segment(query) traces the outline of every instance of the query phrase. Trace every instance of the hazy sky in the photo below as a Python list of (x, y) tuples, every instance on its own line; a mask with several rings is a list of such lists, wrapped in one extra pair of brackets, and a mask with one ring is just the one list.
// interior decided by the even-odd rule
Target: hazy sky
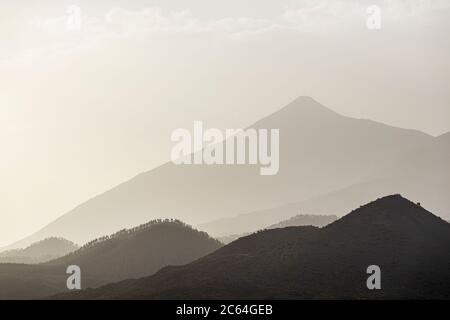
[[(450, 1), (414, 0), (409, 1), (247, 0), (141, 0), (137, 1), (113, 0), (3, 0), (0, 7), (0, 247), (31, 233), (85, 200), (169, 159), (170, 155), (170, 132), (177, 127), (192, 127), (192, 120), (205, 120), (209, 126), (226, 127), (245, 126), (285, 105), (298, 95), (308, 95), (340, 113), (355, 117), (367, 118), (402, 127), (419, 129), (436, 136), (450, 130)], [(381, 8), (381, 30), (371, 31), (366, 28), (367, 7), (374, 4)], [(67, 28), (68, 8), (72, 3), (82, 9), (81, 31)]]

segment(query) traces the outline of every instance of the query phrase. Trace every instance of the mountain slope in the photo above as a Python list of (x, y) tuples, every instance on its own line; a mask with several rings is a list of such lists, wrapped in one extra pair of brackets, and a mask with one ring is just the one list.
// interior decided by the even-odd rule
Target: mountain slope
[(372, 199), (399, 192), (409, 198), (417, 199), (430, 210), (445, 218), (450, 217), (450, 201), (446, 201), (450, 192), (450, 172), (448, 164), (450, 163), (450, 132), (434, 139), (424, 146), (405, 153), (381, 168), (372, 172), (360, 182), (347, 187), (305, 200), (292, 203), (276, 208), (263, 210), (233, 217), (220, 219), (200, 225), (197, 227), (215, 236), (223, 236), (229, 233), (237, 234), (255, 231), (262, 228), (264, 223), (268, 221), (275, 221), (278, 217), (285, 218), (299, 212), (313, 213), (318, 212), (341, 216), (359, 204), (368, 202)]
[(178, 221), (165, 220), (167, 221), (154, 221), (130, 230), (123, 230), (109, 237), (103, 237), (93, 241), (76, 251), (61, 258), (38, 265), (20, 265), (8, 264), (0, 265), (0, 299), (34, 299), (57, 293), (66, 291), (66, 281), (68, 277), (66, 270), (69, 265), (78, 265), (82, 270), (82, 288), (94, 287), (111, 282), (132, 278), (137, 278), (150, 275), (165, 266), (172, 265), (181, 265), (199, 258), (219, 248), (221, 244), (204, 233), (197, 231)]
[[(184, 266), (165, 268), (151, 277), (108, 285), (97, 289), (57, 296), (56, 298), (79, 299), (286, 299), (439, 299), (450, 299), (450, 224), (417, 205), (398, 195), (383, 198), (361, 207), (335, 222), (321, 229), (313, 227), (294, 227), (265, 231), (235, 241), (210, 255)], [(381, 269), (381, 290), (368, 290), (366, 286), (366, 268), (371, 265), (378, 265)]]
[(158, 217), (173, 217), (194, 224), (254, 211), (277, 207), (288, 203), (301, 201), (358, 183), (372, 172), (377, 170), (409, 151), (423, 146), (433, 141), (432, 137), (417, 131), (396, 128), (371, 121), (344, 117), (330, 110), (308, 97), (300, 97), (281, 110), (257, 122), (251, 128), (280, 129), (280, 172), (273, 176), (260, 176), (259, 165), (212, 166), (202, 165), (186, 165), (178, 166), (168, 163), (134, 178), (80, 205), (33, 235), (13, 245), (20, 246), (53, 235), (66, 237), (81, 243), (121, 228), (133, 226)]
[[(290, 210), (296, 210), (304, 212), (321, 212), (341, 216), (359, 204), (367, 202), (375, 198), (398, 192), (409, 198), (416, 199), (432, 211), (447, 219), (450, 215), (450, 201), (446, 200), (450, 191), (450, 172), (448, 164), (450, 163), (450, 133), (437, 138), (423, 147), (405, 154), (380, 170), (372, 173), (364, 181), (345, 188), (303, 201), (292, 204)], [(212, 231), (204, 228), (205, 232)]]
[(166, 265), (181, 265), (194, 260), (216, 250), (221, 246), (219, 242), (209, 237), (206, 233), (200, 232), (181, 222), (168, 220), (166, 221), (154, 221), (130, 230), (123, 230), (103, 240), (97, 240), (90, 243), (73, 253), (47, 263), (51, 265), (78, 265), (85, 273), (102, 275), (112, 281), (122, 280), (128, 278), (153, 274)]
[(52, 260), (70, 253), (78, 249), (78, 246), (72, 242), (62, 238), (48, 238), (35, 243), (26, 248), (6, 251), (0, 253), (0, 263), (12, 263), (35, 264)]

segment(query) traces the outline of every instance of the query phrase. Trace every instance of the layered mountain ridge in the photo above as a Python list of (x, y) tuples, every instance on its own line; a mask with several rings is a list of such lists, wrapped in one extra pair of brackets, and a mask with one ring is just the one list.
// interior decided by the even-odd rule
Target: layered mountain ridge
[[(12, 247), (22, 246), (49, 236), (62, 236), (81, 244), (93, 238), (158, 218), (173, 217), (194, 225), (202, 224), (202, 229), (214, 236), (247, 232), (243, 230), (229, 230), (215, 234), (214, 229), (203, 228), (203, 223), (257, 211), (280, 207), (290, 203), (299, 203), (299, 208), (289, 216), (277, 218), (275, 212), (275, 221), (291, 217), (301, 212), (305, 214), (317, 214), (342, 215), (355, 206), (380, 196), (399, 192), (409, 197), (418, 199), (444, 218), (449, 215), (450, 202), (444, 194), (450, 192), (447, 166), (445, 162), (450, 154), (450, 143), (445, 138), (439, 147), (432, 147), (438, 139), (417, 131), (396, 128), (368, 120), (355, 119), (339, 115), (309, 97), (300, 97), (287, 106), (249, 127), (280, 130), (280, 169), (278, 174), (273, 176), (260, 176), (258, 165), (238, 165), (232, 166), (210, 165), (176, 165), (168, 163), (134, 178), (82, 204), (31, 236), (16, 243)], [(429, 154), (423, 150), (430, 150), (438, 155), (429, 155), (426, 162), (411, 162), (411, 170), (424, 174), (417, 178), (405, 175), (402, 171), (405, 167), (403, 158), (410, 159), (409, 154)], [(423, 177), (426, 177), (427, 188), (423, 187)]]
[[(398, 195), (392, 195), (377, 200), (360, 207), (342, 218), (323, 228), (309, 227), (292, 227), (264, 231), (239, 239), (207, 256), (184, 266), (164, 268), (153, 276), (136, 280), (129, 280), (95, 289), (55, 296), (59, 299), (273, 299), (450, 299), (450, 224), (420, 206)], [(368, 277), (367, 268), (373, 265), (379, 266), (381, 271), (381, 290), (369, 290), (366, 283)]]

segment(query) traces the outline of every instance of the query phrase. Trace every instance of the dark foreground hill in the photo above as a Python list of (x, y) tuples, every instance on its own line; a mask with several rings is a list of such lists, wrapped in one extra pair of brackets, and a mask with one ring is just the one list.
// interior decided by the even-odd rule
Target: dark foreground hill
[(71, 241), (61, 238), (52, 237), (35, 243), (23, 249), (17, 249), (6, 251), (0, 253), (0, 263), (11, 263), (34, 264), (46, 262), (66, 255), (78, 249), (79, 247)]
[[(261, 232), (238, 240), (201, 259), (184, 266), (165, 268), (152, 276), (137, 280), (131, 280), (105, 286), (98, 289), (56, 296), (57, 298), (78, 299), (332, 299), (411, 299), (450, 298), (450, 225), (423, 208), (397, 195), (383, 198), (361, 207), (335, 222), (321, 229), (313, 227), (292, 227)], [(369, 265), (378, 265), (381, 269), (381, 290), (368, 290), (366, 283), (368, 276), (366, 270)]]
[(68, 277), (66, 270), (69, 265), (78, 265), (81, 269), (82, 288), (95, 287), (116, 281), (132, 278), (138, 278), (151, 275), (163, 267), (170, 265), (182, 265), (195, 260), (217, 249), (221, 246), (220, 242), (209, 237), (206, 233), (197, 231), (179, 221), (168, 220), (162, 221), (158, 220), (145, 224), (133, 229), (123, 230), (111, 236), (98, 239), (89, 243), (73, 253), (47, 263), (38, 265), (24, 265), (8, 264), (0, 265), (0, 299), (33, 299), (43, 297), (67, 290), (66, 281)]

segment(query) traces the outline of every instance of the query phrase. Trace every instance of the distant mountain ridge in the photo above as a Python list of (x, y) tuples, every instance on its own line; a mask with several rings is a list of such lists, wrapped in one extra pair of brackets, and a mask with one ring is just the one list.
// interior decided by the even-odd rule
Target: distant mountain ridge
[[(184, 266), (164, 268), (153, 276), (136, 280), (129, 280), (95, 289), (55, 296), (56, 299), (268, 299), (450, 299), (450, 224), (416, 204), (398, 195), (392, 195), (377, 200), (360, 207), (342, 218), (321, 229), (313, 227), (293, 227), (263, 231), (240, 239), (203, 258)], [(366, 285), (367, 276), (366, 270), (369, 265), (378, 265), (381, 269), (382, 290), (369, 290)]]
[(0, 252), (0, 263), (13, 263), (34, 264), (41, 263), (55, 259), (70, 253), (78, 249), (78, 245), (68, 240), (61, 238), (51, 237), (35, 243), (24, 249), (18, 249)]
[[(301, 214), (268, 226), (260, 229), (266, 230), (270, 229), (290, 227), (297, 226), (307, 226), (322, 227), (327, 225), (337, 220), (339, 217), (332, 215), (303, 215)], [(240, 238), (249, 235), (254, 232), (246, 232), (248, 233), (236, 234), (230, 235), (216, 238), (220, 241), (225, 244), (227, 244)], [(260, 212), (256, 212), (251, 214), (256, 221), (252, 224), (256, 226), (261, 224), (261, 217), (264, 221), (264, 213)], [(241, 215), (237, 217), (235, 217), (236, 225), (241, 224), (245, 227), (246, 226), (250, 226), (251, 223), (246, 216), (248, 223), (246, 224)], [(217, 226), (219, 226), (221, 220), (217, 221)], [(279, 210), (286, 209), (286, 207), (282, 207), (284, 208), (279, 208)], [(223, 230), (228, 229), (226, 224)], [(272, 210), (269, 211), (272, 213)], [(253, 228), (250, 230), (254, 230)]]
[[(252, 212), (230, 217), (218, 219), (210, 222), (198, 225), (197, 228), (217, 237), (226, 237), (230, 235), (250, 234), (259, 230), (268, 228), (270, 226), (295, 217), (301, 218), (303, 215), (309, 221), (313, 220), (317, 217), (316, 223), (311, 223), (311, 225), (320, 227), (323, 225), (321, 221), (323, 216), (325, 220), (328, 221), (328, 217), (332, 217), (331, 219), (337, 219), (337, 216), (332, 214), (323, 215), (315, 214), (298, 214), (301, 212), (319, 212), (321, 211), (306, 210), (302, 207), (302, 203), (290, 203), (282, 206), (272, 208), (263, 210), (259, 210)], [(306, 225), (299, 221), (299, 225)]]
[(312, 226), (321, 228), (337, 220), (339, 217), (332, 215), (297, 215), (291, 218), (272, 225), (266, 228), (269, 229), (282, 228), (296, 226)]
[[(82, 243), (94, 238), (156, 218), (173, 217), (196, 225), (226, 217), (283, 206), (288, 203), (302, 202), (363, 183), (370, 184), (379, 177), (371, 175), (389, 167), (404, 155), (432, 144), (435, 138), (418, 131), (401, 129), (370, 121), (341, 116), (308, 97), (300, 97), (280, 110), (257, 122), (251, 128), (280, 129), (280, 172), (274, 176), (260, 176), (259, 166), (251, 165), (222, 166), (218, 165), (186, 165), (178, 166), (168, 163), (134, 178), (82, 204), (31, 236), (13, 245), (20, 246), (52, 235), (63, 236)], [(349, 208), (348, 198), (360, 204), (365, 198), (395, 192), (404, 192), (405, 186), (415, 194), (423, 190), (420, 180), (413, 183), (404, 183), (396, 190), (384, 191), (382, 186), (367, 190), (362, 197), (346, 197), (343, 201), (344, 207)], [(438, 214), (448, 214), (445, 210), (450, 202), (448, 197), (432, 197), (427, 195), (426, 201)], [(437, 175), (432, 176), (438, 182), (430, 181), (427, 190), (439, 189), (438, 184), (443, 180)], [(430, 163), (437, 173), (449, 172), (439, 164)], [(307, 213), (338, 214), (338, 212), (300, 210)], [(395, 183), (403, 177), (396, 177)], [(429, 161), (440, 161), (436, 158)]]

